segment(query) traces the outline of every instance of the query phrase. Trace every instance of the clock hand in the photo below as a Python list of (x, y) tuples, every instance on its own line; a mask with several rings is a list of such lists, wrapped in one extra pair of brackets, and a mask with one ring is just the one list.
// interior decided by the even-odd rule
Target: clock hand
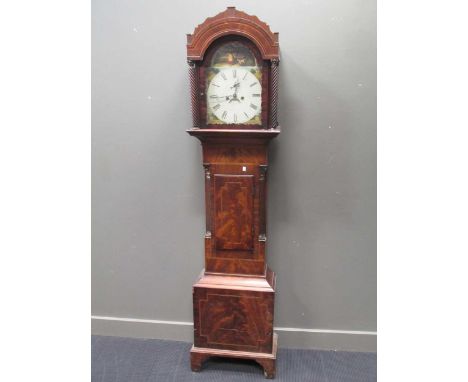
[(232, 96), (233, 98), (229, 100), (229, 103), (233, 101), (234, 100), (238, 102), (240, 102), (240, 101), (237, 96), (238, 91), (240, 86), (240, 81), (238, 80), (236, 80), (236, 83), (230, 88), (235, 88), (235, 90), (233, 96)]
[(219, 103), (220, 102), (228, 101), (232, 95), (226, 96), (222, 96), (214, 95), (209, 97), (212, 99), (216, 99)]

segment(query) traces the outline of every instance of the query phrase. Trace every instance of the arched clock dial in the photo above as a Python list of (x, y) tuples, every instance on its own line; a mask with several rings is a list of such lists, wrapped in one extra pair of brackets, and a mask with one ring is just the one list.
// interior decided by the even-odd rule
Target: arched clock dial
[(241, 124), (245, 123), (261, 113), (262, 86), (258, 79), (248, 68), (239, 67), (222, 68), (218, 72), (212, 79), (208, 86), (207, 97), (207, 104), (213, 114), (222, 122), (228, 124)]

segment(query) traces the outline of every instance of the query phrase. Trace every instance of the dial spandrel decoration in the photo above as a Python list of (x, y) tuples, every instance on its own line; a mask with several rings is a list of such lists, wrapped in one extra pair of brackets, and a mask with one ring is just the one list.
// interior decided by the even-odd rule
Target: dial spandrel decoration
[(262, 73), (252, 52), (246, 46), (239, 42), (230, 42), (221, 46), (214, 54), (211, 62), (211, 66), (207, 68), (207, 93), (207, 124), (247, 124), (252, 125), (261, 124), (261, 110), (262, 88), (261, 83)]

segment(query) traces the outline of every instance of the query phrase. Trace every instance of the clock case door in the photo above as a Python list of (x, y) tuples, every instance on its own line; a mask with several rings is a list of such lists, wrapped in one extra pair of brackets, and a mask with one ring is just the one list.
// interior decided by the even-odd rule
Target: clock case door
[[(197, 64), (199, 72), (198, 80), (200, 93), (199, 94), (200, 120), (201, 128), (222, 129), (269, 129), (269, 93), (270, 61), (263, 59), (257, 47), (249, 40), (241, 36), (231, 36), (220, 37), (209, 47), (202, 62)], [(244, 45), (252, 53), (256, 60), (257, 64), (261, 69), (262, 73), (261, 86), (262, 86), (261, 115), (261, 124), (228, 124), (224, 123), (216, 124), (211, 124), (207, 123), (207, 117), (208, 109), (206, 97), (207, 91), (207, 72), (211, 66), (213, 57), (221, 46), (234, 42)]]
[[(207, 230), (210, 234), (205, 239), (206, 273), (220, 273), (252, 275), (265, 275), (265, 239), (266, 170), (266, 166), (253, 163), (214, 163), (205, 165), (205, 169), (209, 171), (209, 176), (206, 180), (206, 202)], [(234, 153), (237, 148), (231, 147), (227, 150)]]

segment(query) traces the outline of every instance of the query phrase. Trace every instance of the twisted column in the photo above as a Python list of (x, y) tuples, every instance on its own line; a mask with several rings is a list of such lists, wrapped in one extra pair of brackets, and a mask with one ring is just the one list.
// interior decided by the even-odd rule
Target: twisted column
[(187, 62), (189, 66), (189, 74), (191, 93), (192, 115), (193, 127), (199, 128), (200, 126), (199, 100), (198, 77), (198, 69), (194, 60), (188, 60)]
[(279, 59), (271, 59), (271, 86), (270, 90), (271, 94), (270, 101), (270, 115), (269, 128), (275, 129), (278, 125), (277, 109), (278, 101), (279, 69)]

